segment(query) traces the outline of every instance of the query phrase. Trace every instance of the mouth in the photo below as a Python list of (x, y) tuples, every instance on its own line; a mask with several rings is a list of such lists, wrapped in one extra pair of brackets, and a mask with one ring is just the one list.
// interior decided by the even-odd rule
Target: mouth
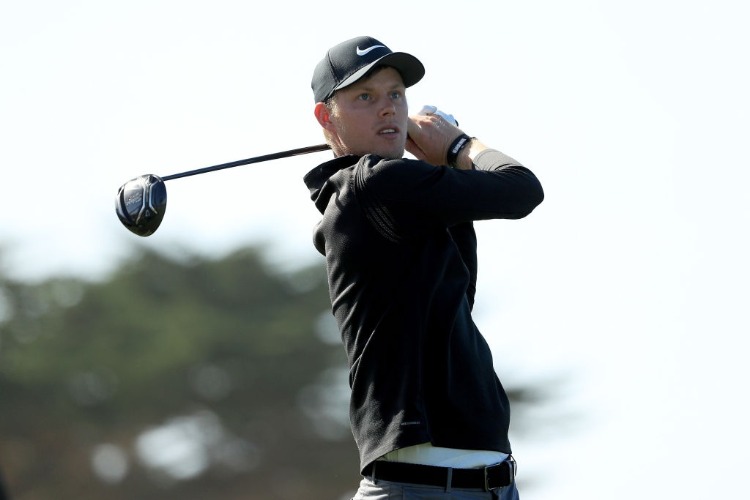
[(399, 129), (395, 127), (388, 127), (382, 129), (378, 131), (378, 135), (382, 135), (386, 136), (397, 135), (399, 134)]

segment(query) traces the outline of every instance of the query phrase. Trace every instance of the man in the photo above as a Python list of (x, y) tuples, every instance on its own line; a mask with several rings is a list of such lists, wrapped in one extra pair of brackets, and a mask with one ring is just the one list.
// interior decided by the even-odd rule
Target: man
[[(413, 55), (392, 51), (373, 37), (357, 37), (332, 47), (315, 68), (312, 83), (316, 117), (336, 158), (309, 171), (304, 180), (322, 217), (314, 232), (314, 246), (325, 256), (332, 307), (347, 352), (351, 385), (350, 418), (363, 476), (356, 498), (402, 498), (414, 491), (421, 498), (516, 499), (515, 466), (507, 436), (510, 416), (508, 398), (494, 371), (491, 351), (471, 318), (477, 275), (476, 238), (472, 222), (487, 219), (517, 219), (526, 216), (544, 199), (541, 185), (532, 173), (511, 158), (482, 144), (437, 114), (408, 117), (405, 90), (423, 78), (424, 66)], [(406, 149), (418, 159), (402, 158)]]

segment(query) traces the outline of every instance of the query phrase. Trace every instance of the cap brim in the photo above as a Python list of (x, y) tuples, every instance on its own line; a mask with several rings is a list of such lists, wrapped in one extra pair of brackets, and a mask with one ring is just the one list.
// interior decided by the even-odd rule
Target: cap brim
[(425, 73), (425, 69), (421, 62), (415, 57), (407, 53), (399, 52), (395, 52), (386, 55), (364, 67), (351, 75), (334, 88), (334, 92), (344, 88), (353, 84), (359, 80), (376, 67), (385, 66), (393, 67), (401, 74), (405, 87), (409, 87), (415, 84), (421, 80)]

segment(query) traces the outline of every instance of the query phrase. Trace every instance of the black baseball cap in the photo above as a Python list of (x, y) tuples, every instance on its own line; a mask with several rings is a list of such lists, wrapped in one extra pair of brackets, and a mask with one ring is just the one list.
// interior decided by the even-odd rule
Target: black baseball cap
[(332, 96), (335, 91), (350, 85), (362, 78), (372, 69), (379, 66), (389, 66), (395, 68), (401, 75), (405, 86), (409, 87), (417, 83), (424, 76), (425, 68), (417, 58), (409, 54), (401, 52), (393, 52), (381, 42), (369, 36), (361, 36), (343, 42), (329, 49), (325, 56), (317, 65), (314, 71), (311, 85), (316, 103), (325, 101)]

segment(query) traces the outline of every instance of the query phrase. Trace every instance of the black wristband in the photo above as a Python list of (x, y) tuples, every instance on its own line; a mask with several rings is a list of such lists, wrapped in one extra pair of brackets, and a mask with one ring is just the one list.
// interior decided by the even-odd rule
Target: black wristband
[(462, 149), (465, 147), (471, 142), (472, 138), (465, 134), (460, 134), (453, 142), (448, 149), (447, 154), (447, 162), (450, 167), (456, 168), (458, 167), (457, 162), (458, 156)]

